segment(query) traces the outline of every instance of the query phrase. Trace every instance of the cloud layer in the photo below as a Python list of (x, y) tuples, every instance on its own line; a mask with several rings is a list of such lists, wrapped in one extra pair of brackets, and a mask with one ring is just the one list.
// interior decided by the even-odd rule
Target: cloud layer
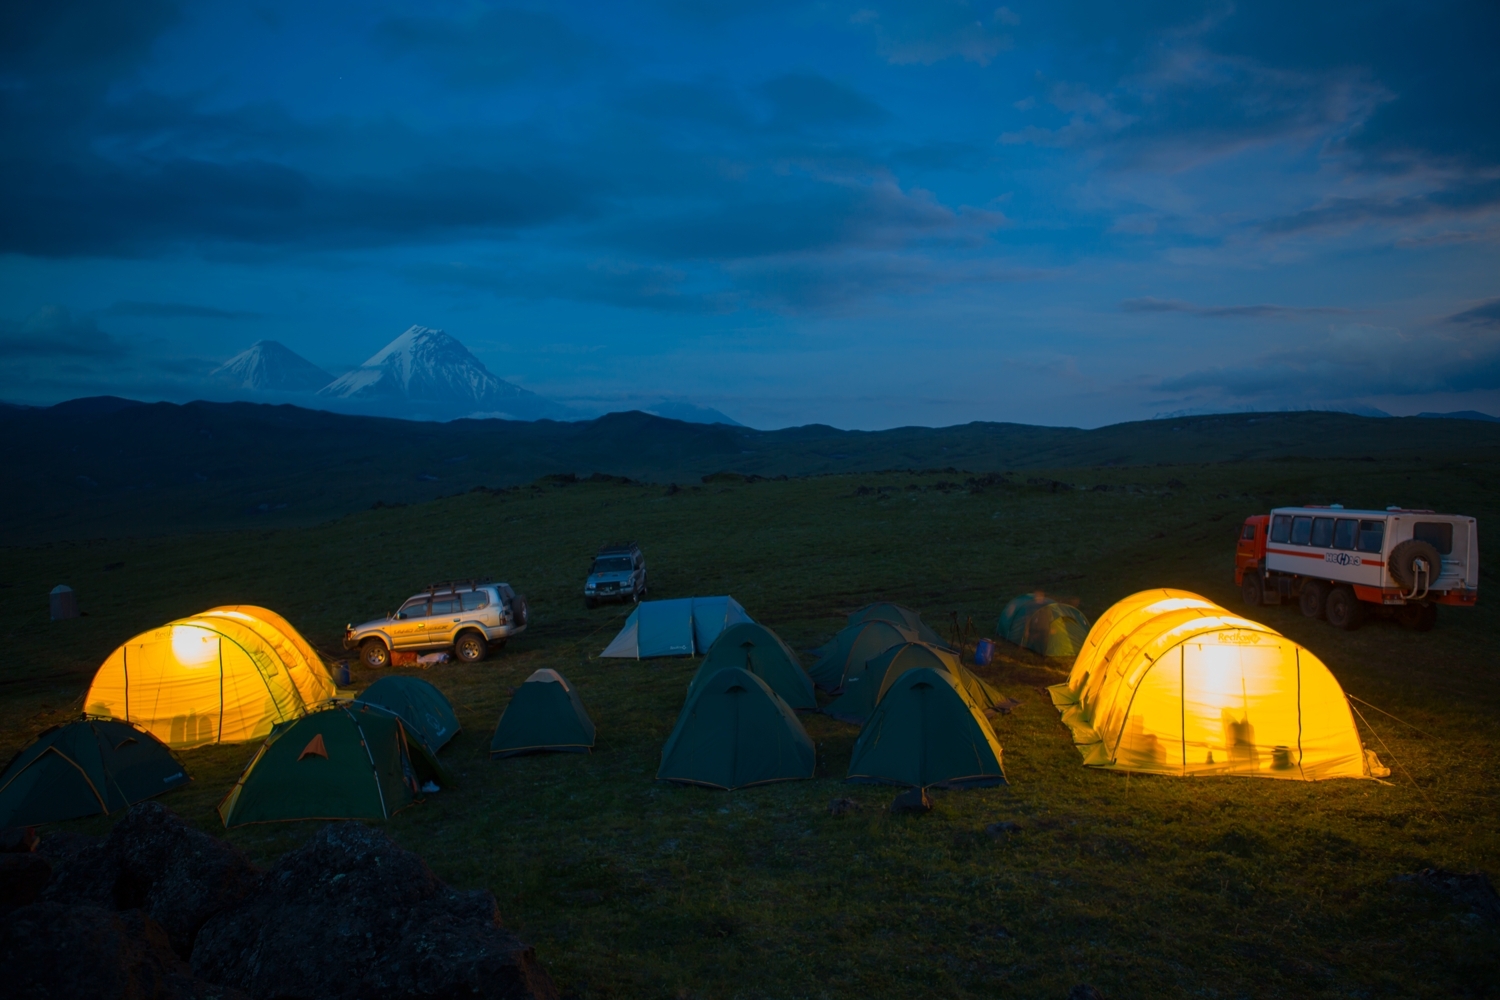
[[(520, 382), (562, 394), (681, 393), (684, 379), (706, 378), (741, 406), (776, 397), (775, 418), (871, 425), (963, 416), (1089, 423), (1159, 411), (1165, 395), (1207, 406), (1490, 391), (1500, 235), (1499, 9), (1492, 4), (1105, 3), (1100, 0), (980, 5), (961, 0), (703, 5), (690, 0), (543, 8), (522, 4), (262, 4), (252, 11), (150, 0), (63, 0), (0, 12), (0, 354), (27, 362), (0, 395), (43, 384), (67, 393), (68, 365), (144, 350), (153, 387), (268, 335), (331, 367), (356, 360), (414, 321), (448, 327)], [(898, 390), (910, 380), (951, 388), (949, 404), (870, 401), (943, 397)], [(1024, 382), (1023, 392), (996, 395), (981, 386)]]

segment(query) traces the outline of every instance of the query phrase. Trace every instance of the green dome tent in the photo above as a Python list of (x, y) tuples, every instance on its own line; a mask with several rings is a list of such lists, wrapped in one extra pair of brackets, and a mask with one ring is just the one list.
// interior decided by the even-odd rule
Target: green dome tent
[(886, 621), (916, 632), (920, 641), (937, 646), (947, 647), (947, 642), (922, 620), (918, 613), (906, 607), (890, 602), (876, 602), (850, 615), (847, 622), (852, 625), (868, 621)]
[(537, 670), (517, 689), (499, 719), (490, 747), (490, 759), (547, 751), (589, 753), (595, 742), (595, 728), (572, 685), (555, 670), (543, 668)]
[(419, 678), (401, 675), (389, 675), (378, 680), (359, 694), (355, 701), (356, 705), (370, 705), (384, 709), (400, 717), (409, 735), (421, 741), (435, 755), (461, 728), (449, 701), (435, 686)]
[(847, 777), (851, 781), (894, 784), (919, 787), (963, 788), (1005, 784), (999, 743), (983, 713), (947, 671), (930, 668), (917, 668), (904, 671), (889, 687), (862, 730), (854, 748)]
[(817, 706), (812, 684), (794, 652), (769, 628), (755, 623), (740, 623), (725, 629), (713, 643), (689, 685), (688, 700), (692, 698), (695, 689), (711, 675), (727, 667), (741, 667), (758, 676), (792, 708), (812, 710)]
[(815, 765), (815, 748), (795, 714), (759, 677), (739, 667), (725, 667), (707, 678), (684, 706), (665, 745), (657, 779), (727, 790), (772, 782), (812, 778)]
[(1002, 610), (997, 629), (1007, 640), (1045, 656), (1061, 657), (1076, 656), (1086, 640), (1090, 625), (1088, 619), (1078, 608), (1057, 601), (1039, 592), (1016, 597)]
[(337, 705), (275, 728), (217, 810), (226, 828), (255, 823), (312, 819), (386, 819), (413, 802), (432, 782), (447, 782), (446, 773), (421, 742), (409, 736), (399, 716), (375, 705)]
[(843, 694), (824, 708), (825, 713), (840, 721), (863, 725), (870, 716), (892, 682), (907, 670), (919, 667), (929, 667), (947, 672), (973, 702), (989, 709), (999, 703), (1000, 695), (984, 681), (967, 670), (956, 655), (949, 650), (924, 643), (915, 642), (893, 647), (868, 661), (862, 671), (847, 680)]
[(836, 634), (831, 642), (819, 650), (820, 659), (808, 672), (813, 682), (823, 689), (834, 692), (841, 690), (849, 678), (863, 670), (866, 662), (894, 646), (919, 640), (917, 634), (901, 625), (882, 620), (871, 620), (850, 625)]
[(0, 828), (33, 825), (96, 815), (106, 815), (185, 784), (190, 778), (168, 748), (150, 733), (126, 721), (85, 719), (47, 729), (30, 745), (15, 755), (0, 776)]

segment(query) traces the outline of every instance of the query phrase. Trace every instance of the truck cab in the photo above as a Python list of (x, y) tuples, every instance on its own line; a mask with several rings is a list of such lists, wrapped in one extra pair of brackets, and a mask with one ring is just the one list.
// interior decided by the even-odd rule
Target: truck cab
[(1477, 601), (1479, 563), (1476, 520), (1471, 517), (1395, 507), (1379, 510), (1356, 510), (1332, 505), (1276, 508), (1270, 514), (1250, 516), (1243, 522), (1236, 548), (1235, 579), (1247, 604), (1257, 605), (1295, 599), (1306, 616), (1324, 618), (1341, 629), (1357, 628), (1368, 611), (1380, 611), (1422, 631), (1433, 627), (1437, 604), (1471, 608)]

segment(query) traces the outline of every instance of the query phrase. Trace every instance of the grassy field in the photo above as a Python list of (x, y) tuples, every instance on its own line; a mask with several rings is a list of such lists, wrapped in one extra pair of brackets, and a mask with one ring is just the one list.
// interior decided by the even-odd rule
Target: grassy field
[[(343, 624), (385, 612), (432, 579), (498, 574), (530, 596), (534, 628), (488, 662), (424, 671), (454, 702), (465, 731), (442, 753), (458, 781), (384, 825), (454, 886), (491, 888), (509, 925), (533, 945), (565, 993), (583, 997), (1062, 997), (1080, 981), (1118, 997), (1494, 996), (1497, 925), (1395, 876), (1429, 866), (1500, 873), (1496, 602), (1441, 613), (1437, 631), (1421, 635), (1379, 620), (1350, 635), (1277, 606), (1254, 615), (1312, 648), (1351, 692), (1410, 723), (1369, 712), (1365, 738), (1395, 770), (1389, 783), (1142, 778), (1086, 771), (1041, 688), (1064, 677), (1067, 665), (1011, 649), (982, 674), (1021, 705), (997, 721), (1009, 788), (937, 793), (934, 813), (894, 818), (885, 809), (896, 790), (842, 783), (857, 730), (815, 714), (802, 717), (819, 750), (817, 779), (722, 794), (654, 782), (659, 755), (697, 660), (603, 661), (595, 658), (623, 621), (625, 608), (584, 609), (579, 589), (593, 548), (607, 539), (637, 538), (649, 556), (654, 597), (729, 593), (799, 650), (824, 642), (848, 612), (880, 597), (911, 605), (942, 631), (953, 612), (989, 635), (1006, 599), (1033, 588), (1079, 598), (1091, 617), (1138, 588), (1180, 586), (1237, 607), (1231, 572), (1234, 537), (1242, 517), (1288, 502), (1431, 506), (1494, 522), (1500, 511), (1500, 461), (1302, 461), (1050, 470), (971, 489), (960, 476), (862, 473), (760, 483), (715, 482), (669, 494), (660, 486), (549, 483), (361, 513), (305, 528), (5, 548), (0, 607), (0, 741), (6, 754), (77, 711), (93, 670), (115, 645), (145, 628), (221, 603), (259, 603), (282, 611), (319, 646), (336, 652)], [(600, 733), (595, 753), (487, 761), (487, 740), (513, 686), (544, 665), (575, 681)], [(308, 837), (313, 823), (222, 830), (213, 811), (254, 747), (209, 746), (182, 755), (195, 782), (162, 802), (265, 862)], [(61, 581), (76, 588), (87, 618), (49, 623), (45, 593)], [(863, 808), (832, 817), (829, 801), (847, 795)], [(1021, 830), (993, 839), (985, 825), (1009, 820)], [(99, 832), (104, 820), (67, 825)]]

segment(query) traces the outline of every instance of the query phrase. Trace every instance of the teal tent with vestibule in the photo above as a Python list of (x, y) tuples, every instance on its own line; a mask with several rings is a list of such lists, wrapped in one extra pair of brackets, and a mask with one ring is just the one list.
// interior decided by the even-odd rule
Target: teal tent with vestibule
[(601, 654), (601, 658), (625, 658), (644, 659), (657, 657), (702, 655), (707, 652), (724, 628), (743, 622), (753, 622), (752, 618), (734, 598), (726, 596), (696, 597), (642, 602), (633, 609), (622, 629)]

